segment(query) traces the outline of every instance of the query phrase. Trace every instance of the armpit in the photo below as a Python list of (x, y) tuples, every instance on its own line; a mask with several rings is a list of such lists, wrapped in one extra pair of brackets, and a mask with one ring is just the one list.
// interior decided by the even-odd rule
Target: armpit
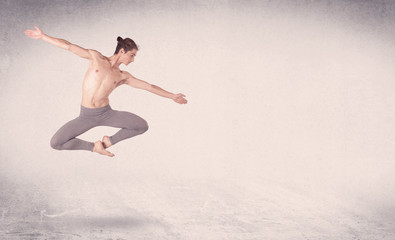
[(121, 85), (126, 83), (126, 79), (124, 79), (120, 81), (116, 84), (116, 88), (117, 87)]

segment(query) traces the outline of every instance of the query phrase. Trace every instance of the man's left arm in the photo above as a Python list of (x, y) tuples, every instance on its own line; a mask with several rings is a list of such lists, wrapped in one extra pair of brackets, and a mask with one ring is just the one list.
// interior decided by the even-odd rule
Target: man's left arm
[(186, 104), (187, 100), (185, 99), (185, 95), (181, 93), (175, 94), (167, 91), (157, 86), (144, 81), (136, 78), (130, 74), (129, 73), (125, 83), (130, 86), (136, 88), (142, 89), (153, 93), (157, 95), (171, 99), (177, 103), (182, 104)]

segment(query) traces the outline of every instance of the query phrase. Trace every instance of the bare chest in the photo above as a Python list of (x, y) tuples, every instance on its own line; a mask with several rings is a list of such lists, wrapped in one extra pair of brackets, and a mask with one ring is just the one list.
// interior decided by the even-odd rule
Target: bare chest
[(110, 90), (114, 89), (119, 86), (123, 84), (125, 81), (125, 77), (123, 73), (118, 69), (113, 69), (109, 66), (106, 66), (106, 64), (95, 64), (89, 69), (87, 74), (86, 83), (87, 87), (92, 88), (100, 88)]

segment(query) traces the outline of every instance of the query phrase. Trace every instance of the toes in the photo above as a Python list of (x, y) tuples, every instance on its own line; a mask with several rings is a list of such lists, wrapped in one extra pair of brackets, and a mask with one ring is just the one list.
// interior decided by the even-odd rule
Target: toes
[(102, 141), (97, 141), (94, 148), (94, 152), (96, 152), (102, 155), (105, 155), (110, 157), (114, 157), (115, 155), (112, 153), (104, 149), (106, 148), (105, 143), (101, 142)]
[(114, 157), (115, 155), (113, 153), (106, 151), (105, 150), (105, 155), (109, 156), (110, 157)]

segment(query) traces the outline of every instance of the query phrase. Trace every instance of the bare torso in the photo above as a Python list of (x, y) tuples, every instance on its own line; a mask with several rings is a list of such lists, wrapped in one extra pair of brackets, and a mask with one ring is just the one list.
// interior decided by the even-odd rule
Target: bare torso
[(123, 84), (124, 84), (127, 78), (126, 72), (121, 71), (117, 66), (112, 66), (108, 58), (96, 51), (90, 50), (89, 51), (92, 57), (89, 68), (84, 78), (82, 92), (82, 106), (89, 108), (97, 108), (105, 106), (109, 104), (109, 96), (114, 89)]

